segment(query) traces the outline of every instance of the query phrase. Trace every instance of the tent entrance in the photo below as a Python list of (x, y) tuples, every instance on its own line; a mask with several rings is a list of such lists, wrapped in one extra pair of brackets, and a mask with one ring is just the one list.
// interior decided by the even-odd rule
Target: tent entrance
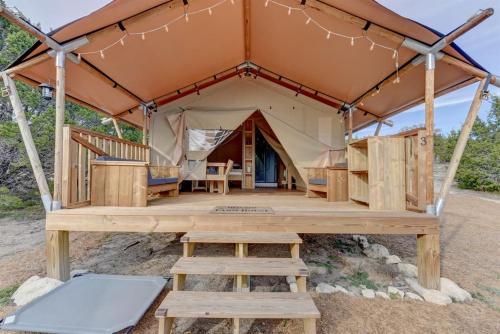
[(266, 140), (260, 131), (256, 128), (255, 139), (256, 144), (255, 151), (255, 186), (265, 188), (278, 188), (278, 176), (280, 160), (278, 155)]

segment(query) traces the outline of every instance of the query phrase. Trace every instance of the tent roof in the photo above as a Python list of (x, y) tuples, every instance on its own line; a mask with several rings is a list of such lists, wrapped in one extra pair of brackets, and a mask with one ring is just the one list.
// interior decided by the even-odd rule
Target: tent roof
[[(332, 107), (339, 107), (343, 102), (351, 103), (396, 71), (392, 49), (397, 49), (400, 67), (419, 55), (388, 38), (384, 38), (316, 7), (306, 8), (306, 14), (328, 30), (323, 30), (315, 24), (306, 24), (306, 18), (300, 11), (294, 11), (289, 15), (285, 6), (300, 7), (300, 0), (273, 0), (266, 6), (266, 0), (190, 0), (187, 10), (190, 14), (188, 23), (182, 16), (186, 9), (179, 0), (145, 0), (139, 1), (115, 0), (104, 7), (53, 32), (50, 36), (61, 44), (86, 35), (90, 43), (80, 48), (82, 63), (66, 62), (66, 91), (69, 96), (105, 112), (141, 127), (143, 114), (136, 108), (146, 102), (166, 103), (179, 95), (197, 91), (211, 80), (218, 81), (236, 74), (236, 68), (247, 60), (258, 67), (253, 73), (265, 78), (264, 73), (276, 82), (308, 93), (332, 102)], [(377, 117), (384, 117), (404, 110), (422, 101), (424, 96), (424, 65), (420, 64), (418, 68), (406, 74), (399, 84), (386, 85), (380, 93), (365, 100), (362, 111), (355, 113), (354, 128), (359, 129), (373, 121)], [(310, 2), (337, 9), (429, 45), (439, 40), (440, 34), (411, 20), (398, 15), (372, 0), (330, 0)], [(440, 94), (473, 82), (475, 78), (456, 67), (437, 62), (435, 90)], [(49, 59), (19, 72), (20, 78), (28, 79), (33, 84), (56, 81), (54, 61)], [(47, 47), (39, 41), (10, 67), (22, 63), (45, 51)], [(453, 44), (445, 48), (444, 52), (479, 68), (480, 66)], [(334, 35), (326, 39), (326, 31), (330, 30), (348, 36), (368, 36), (356, 40), (352, 47), (349, 39)], [(169, 25), (168, 33), (162, 26), (178, 17), (182, 18)], [(161, 28), (145, 35), (130, 33), (147, 31), (157, 27)], [(116, 45), (105, 50), (102, 58), (99, 51), (116, 41)], [(370, 52), (370, 40), (385, 47), (377, 46)], [(214, 5), (211, 16), (204, 9)], [(123, 46), (118, 41), (127, 33)]]

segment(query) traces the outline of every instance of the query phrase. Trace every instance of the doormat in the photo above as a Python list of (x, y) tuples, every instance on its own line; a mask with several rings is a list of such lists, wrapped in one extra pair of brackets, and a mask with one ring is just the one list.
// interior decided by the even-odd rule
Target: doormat
[(217, 206), (209, 213), (216, 214), (274, 214), (274, 210), (270, 207), (263, 207), (241, 206)]

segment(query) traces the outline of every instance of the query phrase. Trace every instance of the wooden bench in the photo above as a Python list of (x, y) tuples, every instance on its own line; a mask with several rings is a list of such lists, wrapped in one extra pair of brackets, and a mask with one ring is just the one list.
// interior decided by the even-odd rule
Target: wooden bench
[(146, 207), (148, 198), (156, 194), (164, 194), (168, 196), (178, 196), (179, 192), (179, 168), (166, 166), (149, 166), (148, 162), (123, 159), (107, 156), (103, 156), (91, 162), (91, 172), (90, 176), (91, 188), (91, 205), (96, 206), (141, 207)]
[(307, 189), (306, 196), (311, 198), (320, 197), (326, 197), (329, 202), (344, 201), (348, 201), (348, 179), (347, 166), (335, 166), (331, 167), (307, 167)]
[(270, 292), (212, 292), (190, 291), (171, 291), (162, 302), (155, 314), (159, 321), (159, 334), (170, 334), (172, 327), (175, 318), (197, 318), (270, 319), (304, 319), (304, 333), (309, 334), (316, 334), (316, 319), (320, 318), (320, 314), (309, 294), (305, 293)]

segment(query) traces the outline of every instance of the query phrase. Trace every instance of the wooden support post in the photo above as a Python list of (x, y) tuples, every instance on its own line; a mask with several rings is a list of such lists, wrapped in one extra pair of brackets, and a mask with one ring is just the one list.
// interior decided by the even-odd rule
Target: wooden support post
[(56, 104), (55, 137), (54, 168), (54, 179), (53, 210), (61, 209), (62, 191), (62, 155), (63, 135), (63, 131), (65, 112), (65, 53), (59, 50), (56, 54)]
[(483, 91), (487, 83), (487, 79), (483, 79), (480, 83), (477, 89), (473, 100), (455, 147), (448, 169), (446, 177), (441, 187), (439, 196), (436, 205), (436, 214), (440, 215), (443, 209), (447, 195), (452, 184), (466, 145), (471, 131), (478, 114), (481, 104)]
[(425, 71), (425, 117), (426, 139), (425, 143), (426, 147), (426, 183), (427, 205), (433, 205), (434, 199), (433, 165), (434, 157), (433, 139), (434, 125), (434, 97), (435, 59), (435, 54), (426, 54)]
[(122, 132), (117, 120), (114, 118), (112, 118), (112, 121), (114, 125), (115, 129), (116, 132), (118, 137), (121, 139), (123, 139), (123, 137)]
[(146, 106), (143, 106), (143, 130), (142, 143), (143, 145), (147, 145), (148, 127), (148, 111)]
[(245, 54), (245, 61), (249, 61), (251, 57), (251, 40), (250, 13), (251, 4), (250, 6), (250, 0), (244, 0), (243, 2), (244, 32), (244, 38), (245, 46), (244, 50)]
[(298, 290), (298, 292), (304, 293), (307, 292), (306, 277), (304, 276), (297, 276), (296, 279), (297, 286)]
[(307, 334), (316, 334), (316, 319), (304, 319), (304, 333)]
[(5, 85), (9, 92), (9, 96), (13, 109), (27, 153), (40, 193), (41, 198), (46, 212), (51, 211), (52, 199), (48, 185), (43, 171), (41, 162), (35, 145), (33, 139), (19, 95), (13, 79), (9, 77), (6, 73), (2, 73), (2, 77)]
[(187, 242), (188, 243), (183, 243), (183, 256), (186, 257), (192, 257), (194, 253), (195, 247), (195, 243), (191, 243)]
[(47, 276), (56, 279), (63, 281), (69, 280), (70, 276), (69, 249), (69, 231), (46, 231), (46, 245), (47, 267)]
[(440, 241), (439, 234), (428, 234), (426, 235), (417, 235), (417, 256), (418, 278), (419, 284), (425, 288), (440, 290)]
[(353, 124), (353, 115), (352, 108), (349, 108), (348, 115), (348, 143), (352, 142)]
[(163, 318), (159, 318), (159, 334), (171, 334), (172, 329), (174, 320), (176, 318), (166, 317), (161, 317)]
[(296, 243), (292, 244), (290, 244), (291, 257), (295, 259), (299, 259), (300, 257), (300, 244)]
[(186, 274), (174, 274), (173, 281), (173, 291), (179, 291), (183, 290), (185, 286)]

